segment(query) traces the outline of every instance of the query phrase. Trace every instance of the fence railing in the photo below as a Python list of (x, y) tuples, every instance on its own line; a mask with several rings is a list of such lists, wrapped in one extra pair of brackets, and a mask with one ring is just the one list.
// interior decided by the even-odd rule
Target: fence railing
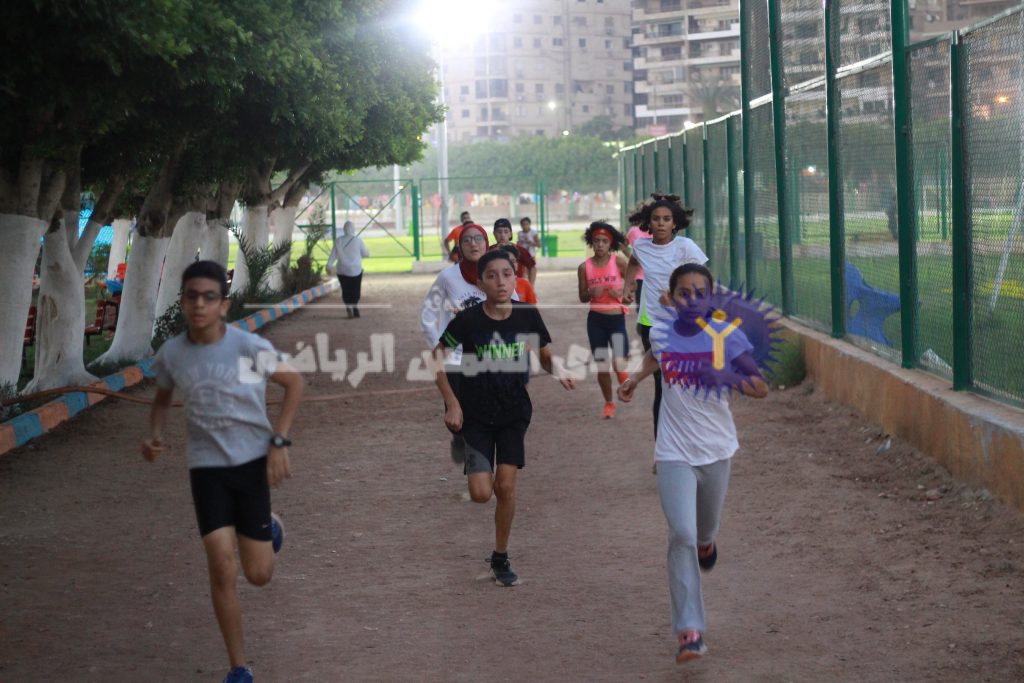
[(755, 289), (791, 317), (908, 367), (922, 368), (950, 379), (957, 390), (969, 389), (1020, 405), (1024, 398), (1024, 258), (1024, 5), (968, 29), (909, 44), (907, 0), (753, 0), (741, 3), (741, 110), (620, 151), (619, 160), (623, 222), (631, 208), (655, 191), (679, 194), (696, 213), (687, 234), (703, 246), (720, 281)]

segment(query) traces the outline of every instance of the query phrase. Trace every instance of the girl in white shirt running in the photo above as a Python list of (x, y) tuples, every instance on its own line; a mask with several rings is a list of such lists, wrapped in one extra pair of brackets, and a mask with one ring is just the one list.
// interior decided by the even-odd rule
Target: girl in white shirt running
[(625, 402), (632, 400), (637, 384), (660, 367), (664, 396), (655, 450), (659, 495), (669, 529), (668, 570), (673, 630), (679, 641), (675, 660), (680, 663), (702, 656), (708, 651), (703, 638), (706, 627), (700, 571), (711, 571), (719, 553), (715, 542), (729, 478), (731, 458), (739, 447), (727, 396), (733, 392), (761, 399), (769, 390), (751, 353), (753, 347), (736, 322), (710, 311), (710, 297), (714, 286), (712, 274), (701, 264), (686, 264), (674, 270), (670, 277), (671, 306), (650, 311), (654, 316), (651, 344), (640, 369), (619, 387), (619, 399)]

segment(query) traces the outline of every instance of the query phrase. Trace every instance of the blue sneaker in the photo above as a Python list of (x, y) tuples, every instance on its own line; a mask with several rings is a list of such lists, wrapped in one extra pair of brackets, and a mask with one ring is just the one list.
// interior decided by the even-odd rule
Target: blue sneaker
[(704, 656), (708, 650), (701, 634), (697, 634), (697, 638), (685, 643), (680, 643), (676, 657), (677, 664), (681, 664)]
[(274, 553), (278, 553), (283, 545), (284, 535), (284, 529), (282, 521), (276, 514), (272, 513), (271, 516), (271, 520), (272, 546)]
[(254, 677), (250, 668), (246, 667), (234, 667), (228, 672), (227, 676), (223, 679), (223, 683), (253, 683)]

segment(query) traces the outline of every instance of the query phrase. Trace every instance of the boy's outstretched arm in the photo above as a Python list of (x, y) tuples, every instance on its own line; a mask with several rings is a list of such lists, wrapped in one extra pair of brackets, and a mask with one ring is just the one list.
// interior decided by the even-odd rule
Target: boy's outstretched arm
[(643, 379), (657, 371), (658, 367), (658, 362), (654, 357), (652, 351), (648, 350), (645, 354), (642, 361), (641, 367), (623, 382), (618, 389), (618, 396), (621, 401), (628, 402), (632, 399), (634, 393), (637, 386)]
[[(304, 390), (304, 381), (295, 369), (286, 363), (278, 363), (274, 373), (267, 379), (284, 388), (285, 394), (281, 405), (281, 409), (273, 428), (275, 434), (288, 435), (298, 408), (299, 403)], [(289, 453), (287, 447), (278, 448), (271, 446), (268, 452), (267, 465), (268, 483), (272, 486), (277, 486), (286, 478), (290, 478), (289, 463)]]
[(167, 411), (171, 403), (173, 389), (167, 389), (158, 387), (151, 407), (150, 420), (150, 438), (144, 441), (142, 445), (142, 454), (147, 461), (152, 462), (159, 456), (163, 449), (161, 444), (162, 430), (165, 423)]
[(462, 427), (463, 417), (461, 406), (451, 387), (444, 369), (444, 360), (447, 349), (443, 343), (438, 343), (434, 348), (431, 355), (434, 364), (435, 382), (442, 396), (446, 409), (444, 420), (447, 427), (454, 432), (460, 431)]
[(575, 379), (567, 374), (560, 364), (555, 364), (550, 348), (550, 344), (540, 348), (538, 352), (541, 366), (544, 370), (558, 379), (560, 383), (565, 389), (570, 390), (575, 389)]

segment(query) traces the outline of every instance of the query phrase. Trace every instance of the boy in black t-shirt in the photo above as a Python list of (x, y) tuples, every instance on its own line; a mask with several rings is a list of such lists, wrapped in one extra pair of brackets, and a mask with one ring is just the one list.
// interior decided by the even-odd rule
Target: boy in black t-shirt
[[(526, 387), (529, 380), (530, 349), (537, 350), (542, 368), (557, 377), (565, 389), (574, 389), (574, 380), (554, 366), (549, 344), (551, 340), (540, 314), (534, 306), (512, 301), (516, 276), (508, 254), (499, 250), (487, 253), (478, 260), (479, 286), (486, 294), (485, 302), (459, 312), (447, 327), (434, 351), (437, 366), (436, 381), (446, 404), (445, 423), (450, 430), (462, 434), (466, 442), (466, 472), (470, 496), (474, 502), (485, 503), (494, 495), (497, 499), (495, 514), (495, 548), (490, 561), (492, 574), (498, 585), (507, 587), (519, 584), (518, 576), (511, 570), (507, 554), (507, 546), (515, 510), (517, 471), (524, 466), (524, 439), (532, 414), (532, 406)], [(462, 344), (461, 386), (458, 398), (454, 393), (443, 369), (444, 352)]]

